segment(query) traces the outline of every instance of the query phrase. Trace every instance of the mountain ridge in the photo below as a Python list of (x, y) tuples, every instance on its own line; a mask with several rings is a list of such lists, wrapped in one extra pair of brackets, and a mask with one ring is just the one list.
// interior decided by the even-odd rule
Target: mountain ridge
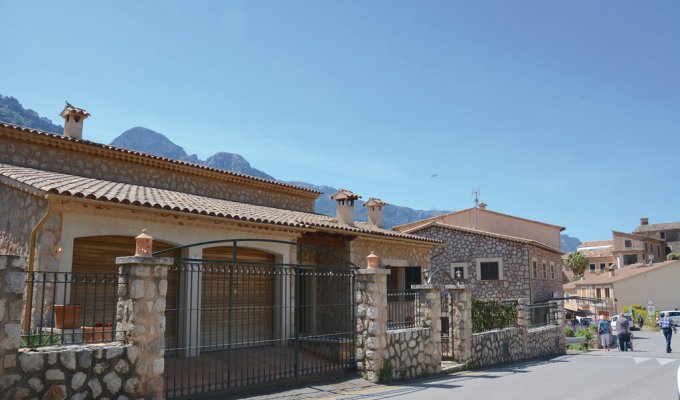
[[(202, 161), (196, 154), (187, 154), (184, 148), (174, 143), (163, 134), (144, 127), (134, 127), (124, 132), (112, 141), (111, 145), (216, 168), (276, 181), (274, 177), (262, 171), (251, 166), (249, 162), (239, 154), (220, 151)], [(49, 119), (41, 116), (33, 110), (24, 108), (18, 100), (10, 96), (4, 96), (0, 95), (0, 120), (6, 122), (55, 133), (63, 134), (63, 127), (56, 125)], [(383, 223), (386, 228), (436, 216), (450, 212), (446, 210), (418, 210), (403, 206), (391, 205), (384, 210)], [(285, 182), (291, 184), (316, 190), (322, 193), (315, 202), (316, 213), (328, 215), (335, 215), (335, 202), (329, 198), (337, 189), (330, 186), (313, 184), (299, 181)], [(566, 234), (561, 234), (561, 249), (564, 253), (575, 251), (581, 241)], [(359, 200), (355, 209), (355, 219), (366, 221), (367, 217), (367, 209), (361, 206), (364, 202)]]

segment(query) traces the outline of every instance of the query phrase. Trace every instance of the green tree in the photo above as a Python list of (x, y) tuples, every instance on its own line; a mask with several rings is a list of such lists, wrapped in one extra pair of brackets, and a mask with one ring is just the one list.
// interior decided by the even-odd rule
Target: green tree
[(566, 262), (569, 266), (575, 275), (583, 275), (589, 263), (588, 257), (579, 252), (573, 252), (568, 255)]

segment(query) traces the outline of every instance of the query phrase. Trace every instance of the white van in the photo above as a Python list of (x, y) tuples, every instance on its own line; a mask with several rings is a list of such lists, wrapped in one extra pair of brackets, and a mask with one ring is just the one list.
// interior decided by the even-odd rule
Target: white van
[(670, 317), (674, 325), (679, 326), (680, 326), (680, 311), (676, 310), (670, 310), (666, 311), (660, 311), (659, 314), (659, 318), (662, 318), (666, 316)]

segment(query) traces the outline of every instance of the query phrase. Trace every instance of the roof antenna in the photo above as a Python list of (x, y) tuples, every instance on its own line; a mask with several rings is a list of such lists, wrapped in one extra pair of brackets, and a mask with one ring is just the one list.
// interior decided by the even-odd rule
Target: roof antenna
[(480, 189), (478, 188), (473, 188), (472, 192), (472, 196), (475, 204), (475, 208), (479, 207), (478, 206), (480, 195)]

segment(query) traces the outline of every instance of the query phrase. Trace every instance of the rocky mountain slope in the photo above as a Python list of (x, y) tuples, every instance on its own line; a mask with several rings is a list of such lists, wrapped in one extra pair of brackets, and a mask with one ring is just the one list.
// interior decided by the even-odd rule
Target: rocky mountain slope
[[(267, 179), (276, 180), (272, 176), (251, 166), (249, 162), (239, 154), (224, 152), (219, 152), (202, 161), (196, 154), (187, 154), (184, 148), (174, 143), (162, 134), (143, 127), (135, 127), (124, 132), (112, 141), (111, 145), (199, 164)], [(63, 134), (63, 127), (53, 124), (51, 120), (41, 116), (36, 112), (30, 109), (25, 109), (17, 99), (0, 95), (0, 121), (29, 127), (56, 133)], [(384, 225), (389, 228), (398, 225), (435, 216), (450, 211), (440, 210), (418, 210), (396, 205), (391, 205), (385, 208), (383, 219)], [(337, 190), (331, 186), (317, 185), (304, 182), (288, 182), (323, 192), (316, 201), (316, 213), (331, 215), (335, 215), (335, 203), (328, 197)], [(566, 235), (561, 235), (561, 241), (562, 251), (567, 252), (575, 251), (581, 240)], [(356, 208), (356, 220), (364, 222), (367, 218), (367, 209), (361, 206), (364, 201), (359, 201)]]

